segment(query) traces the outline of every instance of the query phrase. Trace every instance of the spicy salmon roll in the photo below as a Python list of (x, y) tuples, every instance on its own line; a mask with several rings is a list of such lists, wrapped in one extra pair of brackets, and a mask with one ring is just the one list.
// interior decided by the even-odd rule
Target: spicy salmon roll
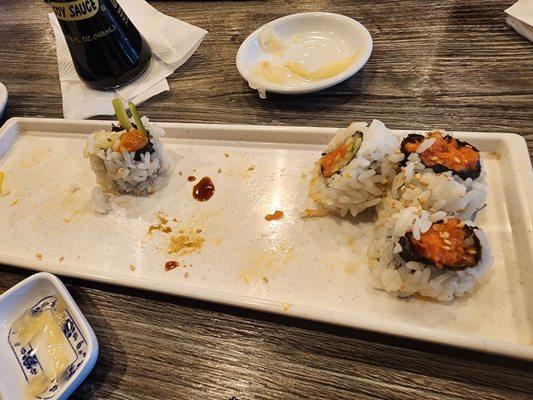
[(441, 301), (450, 301), (472, 290), (488, 270), (492, 261), (488, 242), (484, 232), (470, 221), (462, 221), (451, 216), (435, 221), (436, 216), (424, 211), (420, 212), (415, 206), (402, 209), (395, 208), (399, 204), (394, 202), (380, 209), (374, 232), (374, 240), (369, 249), (370, 268), (375, 287), (389, 292), (398, 297), (408, 297), (416, 294)]
[(457, 139), (438, 131), (433, 131), (425, 135), (413, 134), (407, 136), (401, 143), (400, 150), (405, 157), (403, 164), (391, 187), (392, 193), (397, 199), (403, 202), (404, 207), (415, 205), (430, 212), (442, 211), (446, 215), (455, 216), (466, 220), (473, 219), (478, 211), (485, 206), (487, 195), (487, 186), (480, 153), (473, 145)]
[(346, 128), (339, 130), (330, 142), (320, 158), (315, 164), (310, 183), (309, 196), (317, 205), (318, 209), (344, 216), (349, 212), (353, 216), (379, 203), (396, 174), (398, 163), (404, 159), (404, 155), (398, 151), (398, 141), (389, 129), (380, 121), (374, 120), (369, 126), (365, 123), (354, 123)]
[(464, 180), (470, 178), (473, 180), (479, 177), (481, 173), (481, 160), (480, 153), (475, 147), (468, 143), (457, 139), (438, 131), (432, 131), (425, 136), (418, 134), (411, 134), (402, 140), (400, 149), (407, 159), (411, 154), (416, 153), (420, 157), (420, 162), (437, 173), (450, 171)]
[[(89, 159), (100, 186), (96, 192), (98, 198), (103, 198), (101, 192), (114, 193), (152, 194), (157, 190), (160, 177), (169, 169), (169, 165), (164, 155), (161, 138), (164, 134), (164, 130), (155, 124), (149, 122), (148, 118), (139, 116), (134, 105), (130, 101), (129, 106), (132, 116), (131, 121), (128, 117), (121, 99), (114, 99), (113, 104), (118, 120), (117, 124), (112, 125), (111, 130), (97, 130), (88, 136), (84, 152), (84, 156)], [(100, 207), (95, 210), (109, 211)]]
[(400, 238), (399, 243), (402, 248), (400, 256), (405, 262), (414, 261), (432, 265), (441, 270), (458, 271), (473, 267), (479, 263), (482, 251), (479, 239), (475, 231), (477, 227), (470, 226), (455, 218), (448, 218), (432, 224), (428, 231), (420, 234), (418, 239), (410, 232)]

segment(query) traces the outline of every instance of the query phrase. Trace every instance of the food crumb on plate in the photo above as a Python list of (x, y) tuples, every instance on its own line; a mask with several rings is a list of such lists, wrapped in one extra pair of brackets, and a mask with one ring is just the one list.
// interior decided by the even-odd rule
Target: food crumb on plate
[(18, 197), (16, 198), (12, 201), (10, 205), (13, 206), (14, 206), (19, 202), (19, 198)]
[(303, 218), (323, 217), (327, 215), (327, 212), (323, 210), (313, 209), (306, 209), (300, 213), (300, 217)]
[(262, 277), (262, 279), (263, 283), (268, 284), (269, 281), (267, 277), (263, 276), (265, 277)]
[(196, 180), (196, 177), (191, 175), (192, 176), (190, 176), (186, 179), (190, 182), (192, 182)]
[(37, 260), (41, 261), (43, 258), (42, 254), (40, 253), (36, 253), (36, 255), (35, 255), (37, 259)]
[(71, 222), (71, 218), (69, 218), (65, 217), (64, 219), (63, 217), (63, 221), (66, 223), (70, 223)]
[(181, 177), (183, 175), (182, 171), (179, 171), (178, 173)]
[(174, 269), (178, 267), (179, 267), (179, 262), (173, 260), (171, 261), (167, 261), (164, 266), (165, 271), (169, 271)]
[(218, 168), (218, 173), (221, 173), (222, 171), (222, 169), (220, 168)]
[(249, 167), (248, 168), (249, 171), (253, 171), (255, 169), (255, 165), (252, 165)]
[(156, 215), (157, 218), (161, 224), (165, 225), (168, 223), (169, 219), (169, 217), (161, 211), (159, 211)]
[(182, 234), (175, 236), (171, 236), (169, 243), (167, 247), (167, 253), (172, 254), (184, 255), (199, 251), (203, 245), (205, 239), (201, 236), (194, 232), (189, 233), (191, 234)]
[(497, 152), (495, 151), (491, 151), (493, 152), (489, 152), (489, 155), (493, 158), (497, 160), (500, 160), (501, 159), (501, 155)]
[(287, 312), (292, 306), (292, 304), (288, 303), (284, 303), (283, 306), (283, 311)]
[(412, 295), (412, 298), (419, 300), (424, 301), (435, 303), (438, 303), (438, 301), (434, 298), (428, 296), (424, 296), (419, 294), (414, 294), (416, 295)]
[(224, 155), (227, 159), (230, 155), (229, 153), (225, 153)]
[(283, 211), (277, 210), (274, 213), (265, 215), (265, 220), (268, 221), (279, 220), (284, 217), (284, 215)]
[(59, 262), (63, 262), (64, 258), (64, 256), (62, 256), (59, 258)]
[(1, 171), (0, 172), (0, 194), (3, 190), (3, 182), (5, 177), (5, 173)]
[(75, 191), (81, 190), (81, 186), (77, 184), (73, 183), (71, 183), (68, 188), (68, 190), (72, 193), (77, 192)]
[(129, 267), (129, 268), (132, 272), (135, 271), (136, 267), (134, 265), (130, 264)]
[(157, 230), (162, 232), (164, 233), (168, 233), (172, 232), (172, 231), (171, 227), (166, 226), (162, 224), (156, 224), (154, 225), (150, 225), (148, 229), (148, 233), (152, 233), (152, 232)]
[(189, 276), (189, 272), (185, 272), (184, 274), (184, 278), (187, 279)]

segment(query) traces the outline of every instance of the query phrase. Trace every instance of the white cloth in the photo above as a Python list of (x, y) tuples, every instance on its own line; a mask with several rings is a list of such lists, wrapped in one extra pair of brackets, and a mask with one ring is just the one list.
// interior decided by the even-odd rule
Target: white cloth
[(63, 102), (63, 113), (65, 118), (70, 119), (86, 118), (97, 115), (113, 115), (112, 99), (118, 95), (125, 101), (131, 101), (138, 104), (162, 92), (170, 90), (166, 78), (185, 62), (197, 49), (206, 35), (207, 31), (161, 13), (143, 0), (117, 0), (133, 23), (150, 44), (153, 55), (151, 62), (146, 72), (134, 81), (127, 85), (111, 91), (98, 91), (90, 88), (80, 80), (76, 72), (64, 37), (56, 17), (53, 13), (48, 14), (55, 36), (59, 73)]
[(504, 11), (508, 14), (506, 22), (510, 26), (523, 36), (533, 42), (533, 0), (520, 0)]

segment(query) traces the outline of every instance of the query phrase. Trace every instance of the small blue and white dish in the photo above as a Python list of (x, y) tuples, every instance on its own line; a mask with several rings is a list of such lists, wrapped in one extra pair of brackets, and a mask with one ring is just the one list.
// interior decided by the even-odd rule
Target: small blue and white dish
[(57, 304), (61, 300), (65, 303), (64, 318), (61, 329), (64, 343), (65, 352), (69, 365), (60, 381), (55, 380), (49, 383), (45, 391), (35, 399), (66, 400), (82, 382), (93, 368), (98, 356), (98, 342), (92, 329), (62, 282), (52, 274), (42, 272), (31, 276), (0, 295), (0, 359), (2, 363), (0, 370), (0, 399), (28, 399), (27, 388), (29, 380), (37, 378), (44, 373), (42, 360), (39, 360), (39, 353), (34, 347), (31, 341), (28, 346), (18, 343), (13, 332), (13, 323), (28, 310), (33, 316), (47, 310), (56, 311)]
[(8, 94), (7, 89), (0, 81), (0, 116), (1, 118), (5, 109), (8, 98)]

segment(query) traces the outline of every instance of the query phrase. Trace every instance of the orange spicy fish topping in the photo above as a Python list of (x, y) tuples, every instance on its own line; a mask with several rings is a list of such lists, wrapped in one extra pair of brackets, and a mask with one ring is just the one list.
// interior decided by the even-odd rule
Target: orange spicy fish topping
[[(476, 241), (472, 240), (474, 235), (470, 227), (466, 227), (459, 219), (451, 218), (444, 221), (434, 223), (428, 231), (420, 235), (420, 240), (410, 237), (411, 244), (418, 254), (430, 261), (437, 267), (462, 268), (466, 266), (473, 266), (477, 264), (479, 257)], [(469, 238), (471, 243), (466, 243)]]
[(130, 152), (134, 152), (142, 148), (147, 145), (149, 140), (147, 136), (136, 129), (133, 128), (121, 135), (120, 142), (119, 151), (123, 152), (124, 151)]
[[(441, 165), (452, 171), (474, 170), (478, 168), (480, 157), (479, 152), (470, 145), (461, 143), (456, 139), (450, 136), (443, 136), (439, 131), (434, 131), (426, 137), (429, 138), (434, 138), (435, 142), (426, 150), (419, 154), (422, 161), (427, 167), (433, 167)], [(411, 141), (407, 141), (404, 145), (404, 150), (408, 153), (414, 153), (424, 140), (422, 136), (418, 139)]]
[(348, 144), (342, 144), (337, 148), (321, 158), (320, 162), (322, 169), (322, 173), (325, 178), (331, 177), (337, 170), (337, 165), (340, 160), (346, 157), (347, 154), (350, 149)]

